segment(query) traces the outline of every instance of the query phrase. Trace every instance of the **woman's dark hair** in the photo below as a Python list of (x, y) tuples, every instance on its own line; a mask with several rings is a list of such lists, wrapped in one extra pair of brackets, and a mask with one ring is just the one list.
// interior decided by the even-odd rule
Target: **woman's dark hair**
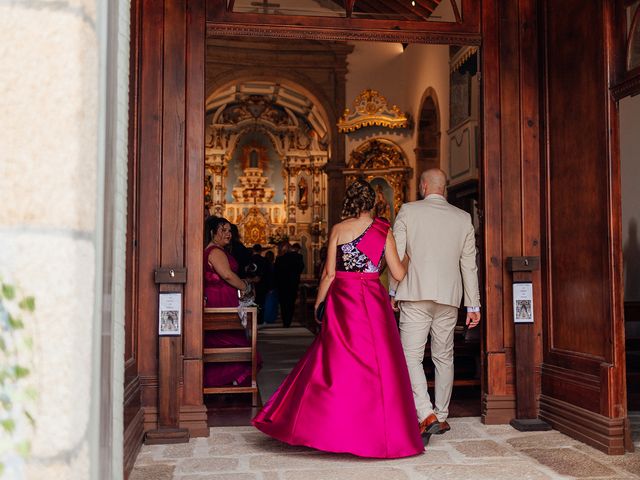
[(359, 216), (361, 213), (372, 210), (374, 206), (376, 198), (376, 194), (372, 186), (366, 181), (362, 179), (357, 179), (347, 187), (343, 204), (341, 215), (343, 219), (355, 217)]
[(213, 238), (218, 231), (220, 227), (226, 224), (231, 224), (228, 220), (222, 217), (213, 216), (209, 216), (205, 221), (204, 231), (205, 235), (205, 246), (214, 239)]
[(238, 227), (236, 224), (230, 224), (231, 238), (232, 243), (239, 243), (240, 241), (240, 235)]

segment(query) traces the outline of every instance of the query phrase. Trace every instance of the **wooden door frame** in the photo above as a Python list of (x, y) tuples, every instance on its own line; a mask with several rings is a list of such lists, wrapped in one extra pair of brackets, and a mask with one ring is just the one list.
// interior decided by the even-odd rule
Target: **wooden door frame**
[[(502, 246), (500, 241), (502, 225), (500, 202), (501, 190), (500, 173), (502, 161), (500, 147), (487, 140), (501, 137), (499, 72), (496, 68), (497, 52), (490, 52), (482, 56), (483, 104), (492, 103), (498, 106), (490, 113), (482, 111), (483, 120), (481, 130), (483, 139), (482, 174), (480, 181), (482, 209), (485, 213), (483, 230), (485, 249), (482, 255), (485, 275), (484, 285), (492, 285), (497, 288), (485, 288), (483, 295), (485, 317), (484, 336), (481, 349), (482, 363), (482, 419), (488, 424), (508, 423), (515, 414), (515, 401), (512, 376), (505, 371), (509, 361), (505, 353), (502, 285), (504, 273), (503, 263), (494, 260), (503, 258)], [(385, 22), (385, 28), (366, 28), (367, 22), (360, 22), (353, 28), (341, 26), (336, 22), (332, 23), (326, 19), (306, 18), (304, 25), (300, 25), (300, 17), (285, 17), (227, 13), (216, 9), (220, 2), (208, 1), (206, 35), (225, 36), (244, 36), (277, 38), (345, 41), (354, 40), (406, 43), (480, 45), (482, 41), (481, 31), (497, 31), (499, 21), (493, 0), (484, 0), (475, 12), (471, 7), (472, 1), (464, 0), (468, 11), (473, 11), (464, 24), (441, 25), (435, 29), (424, 23), (411, 24), (409, 29), (393, 30), (391, 23)], [(498, 49), (498, 39), (494, 38), (485, 44), (485, 49)], [(185, 230), (194, 236), (198, 229), (194, 223)], [(369, 21), (368, 25), (383, 23)], [(486, 338), (487, 332), (491, 332), (491, 338)]]
[[(182, 344), (178, 346), (178, 423), (195, 436), (208, 436), (207, 416), (202, 393), (202, 280), (201, 250), (203, 231), (204, 143), (205, 55), (206, 32), (216, 28), (217, 24), (207, 23), (204, 2), (196, 0), (163, 0), (136, 0), (132, 5), (131, 106), (129, 200), (127, 263), (127, 340), (132, 350), (126, 361), (128, 376), (126, 396), (131, 407), (125, 423), (127, 463), (130, 467), (140, 433), (157, 427), (159, 390), (163, 373), (158, 371), (157, 310), (157, 286), (153, 280), (153, 271), (161, 267), (186, 266), (188, 280), (181, 288), (184, 295), (184, 328)], [(480, 31), (485, 31), (483, 59), (483, 113), (482, 197), (484, 220), (484, 331), (488, 332), (483, 341), (483, 421), (487, 423), (507, 423), (514, 415), (513, 374), (506, 369), (510, 364), (508, 329), (504, 326), (503, 304), (504, 254), (501, 239), (503, 223), (502, 200), (502, 152), (500, 143), (486, 140), (500, 138), (504, 124), (520, 124), (520, 118), (501, 119), (500, 63), (501, 59), (497, 0), (483, 0), (473, 28), (453, 23), (446, 32), (429, 30), (433, 25), (420, 25), (426, 30), (380, 30), (376, 21), (370, 21), (371, 29), (357, 31), (357, 38), (379, 41), (480, 44)], [(315, 32), (314, 38), (354, 40), (353, 30), (347, 26), (340, 29), (318, 27), (294, 30), (292, 35), (309, 39), (309, 31)], [(284, 35), (292, 25), (267, 25), (226, 28), (227, 34), (242, 35), (270, 32), (272, 36)], [(173, 197), (179, 208), (170, 208), (164, 193)], [(522, 255), (520, 250), (508, 254)]]
[[(158, 369), (157, 304), (158, 287), (153, 280), (153, 271), (161, 267), (187, 268), (187, 282), (179, 287), (184, 295), (184, 331), (176, 359), (178, 422), (194, 436), (206, 436), (209, 432), (202, 392), (202, 261), (205, 117), (205, 45), (207, 32), (219, 35), (256, 35), (276, 37), (481, 45), (481, 210), (484, 244), (483, 269), (482, 421), (488, 424), (508, 423), (515, 415), (515, 371), (510, 272), (506, 268), (508, 256), (543, 256), (543, 201), (545, 146), (543, 105), (540, 0), (464, 0), (466, 21), (447, 25), (344, 19), (340, 22), (298, 17), (260, 18), (227, 13), (217, 18), (205, 9), (205, 0), (135, 0), (132, 4), (130, 115), (130, 156), (128, 212), (125, 420), (125, 464), (131, 466), (141, 433), (157, 427), (159, 388), (163, 374)], [(543, 272), (551, 267), (542, 260), (542, 272), (534, 273), (534, 317), (548, 320), (548, 310), (543, 308)], [(535, 323), (534, 372), (536, 391), (541, 393), (543, 321)], [(619, 155), (614, 140), (608, 148), (610, 172), (607, 187), (616, 191), (619, 181)], [(609, 252), (610, 276), (603, 280), (611, 290), (619, 284), (620, 256), (614, 246)], [(608, 216), (612, 238), (620, 238), (620, 219), (611, 195)], [(625, 387), (617, 369), (603, 394), (620, 397)], [(624, 349), (615, 326), (616, 314), (611, 318), (616, 347), (612, 358), (619, 368)], [(606, 408), (601, 416), (618, 421), (625, 413)], [(615, 32), (607, 30), (608, 40), (604, 45), (609, 60)], [(619, 430), (604, 434), (607, 442), (619, 442)], [(615, 13), (607, 8), (606, 26), (613, 29)], [(614, 110), (606, 120), (617, 135)], [(567, 419), (571, 411), (558, 409), (559, 420)], [(207, 0), (207, 8), (220, 6), (221, 0)], [(593, 428), (586, 433), (594, 438), (600, 434)], [(568, 427), (566, 433), (577, 435)]]
[[(159, 268), (187, 267), (187, 283), (180, 287), (184, 295), (184, 334), (178, 349), (178, 423), (195, 435), (208, 435), (207, 418), (202, 392), (202, 267), (201, 260), (204, 172), (205, 33), (215, 33), (219, 23), (207, 23), (204, 2), (197, 0), (138, 0), (132, 3), (132, 29), (131, 146), (128, 247), (128, 318), (131, 334), (127, 339), (135, 347), (127, 366), (136, 369), (128, 386), (128, 398), (140, 399), (141, 409), (124, 425), (133, 445), (142, 421), (144, 432), (157, 427), (159, 388), (163, 374), (158, 371), (157, 324), (157, 286), (153, 280), (153, 271)], [(434, 31), (431, 24), (412, 25), (410, 29), (382, 29), (377, 21), (369, 21), (370, 28), (357, 30), (357, 38), (374, 41), (480, 44), (482, 38), (482, 115), (481, 196), (484, 244), (484, 329), (482, 367), (482, 417), (485, 424), (507, 423), (515, 413), (512, 335), (509, 289), (503, 287), (511, 282), (504, 257), (539, 254), (540, 227), (538, 127), (538, 82), (537, 57), (537, 28), (526, 28), (526, 35), (520, 35), (518, 25), (526, 25), (537, 0), (519, 0), (515, 8), (501, 0), (482, 0), (472, 18), (475, 26), (452, 24), (444, 31)], [(338, 40), (354, 40), (354, 32), (347, 21), (344, 26), (295, 28), (293, 16), (286, 25), (244, 25), (221, 26), (227, 34), (311, 37)], [(501, 236), (506, 227), (516, 240), (505, 247)], [(518, 209), (503, 209), (505, 198), (522, 206)], [(524, 169), (535, 172), (522, 184), (519, 177)], [(527, 77), (505, 87), (506, 80), (519, 77), (522, 70)], [(536, 304), (540, 305), (540, 289), (535, 290)], [(512, 62), (514, 47), (521, 54)], [(171, 195), (175, 204), (170, 205), (164, 195)], [(517, 142), (506, 142), (505, 138), (517, 138)]]

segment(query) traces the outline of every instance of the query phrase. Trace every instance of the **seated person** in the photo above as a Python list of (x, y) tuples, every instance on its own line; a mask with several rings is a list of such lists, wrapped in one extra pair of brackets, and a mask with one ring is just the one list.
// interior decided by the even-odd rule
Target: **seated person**
[(255, 288), (255, 302), (258, 306), (258, 323), (261, 324), (264, 322), (264, 312), (268, 278), (267, 277), (267, 260), (262, 255), (263, 247), (259, 244), (255, 244), (252, 249), (253, 253), (251, 258), (250, 269), (249, 269), (251, 273), (256, 280), (254, 284)]
[[(212, 216), (205, 221), (205, 231), (208, 241), (204, 251), (204, 305), (209, 308), (238, 307), (239, 303), (239, 290), (243, 294), (249, 290), (249, 283), (238, 276), (239, 265), (233, 256), (225, 250), (231, 239), (230, 223), (224, 218)], [(204, 364), (204, 387), (212, 387), (232, 384), (237, 385), (244, 385), (251, 381), (251, 364), (247, 362), (225, 362), (227, 363)], [(224, 331), (212, 331), (206, 332), (203, 342), (204, 348), (235, 347), (249, 347), (250, 343), (244, 329)]]
[(276, 322), (278, 314), (278, 302), (277, 293), (275, 289), (274, 267), (275, 255), (273, 251), (270, 250), (266, 252), (264, 257), (265, 261), (265, 274), (264, 278), (266, 294), (265, 295), (265, 302), (263, 318), (265, 324), (273, 324)]

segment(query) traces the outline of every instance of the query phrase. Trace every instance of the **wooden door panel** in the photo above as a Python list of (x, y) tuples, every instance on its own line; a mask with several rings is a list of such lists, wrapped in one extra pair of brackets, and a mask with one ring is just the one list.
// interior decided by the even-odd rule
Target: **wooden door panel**
[(552, 310), (551, 348), (592, 355), (603, 360), (609, 357), (606, 335), (593, 333), (608, 331), (609, 316), (608, 247), (607, 187), (604, 175), (607, 163), (606, 81), (604, 65), (603, 24), (592, 20), (602, 17), (602, 2), (555, 2), (547, 14), (547, 41), (549, 46), (547, 58), (549, 160), (548, 167), (549, 203), (549, 261), (553, 266), (551, 274)]
[(621, 389), (624, 366), (620, 359), (624, 346), (619, 344), (622, 323), (617, 287), (619, 271), (611, 265), (618, 261), (619, 248), (613, 240), (619, 227), (614, 192), (618, 183), (616, 150), (610, 146), (618, 139), (613, 118), (613, 100), (608, 91), (611, 56), (611, 31), (607, 26), (614, 3), (608, 0), (589, 1), (569, 0), (561, 2), (545, 0), (543, 4), (544, 27), (543, 31), (546, 126), (545, 203), (546, 230), (545, 261), (545, 332), (542, 373), (541, 415), (557, 428), (610, 453), (623, 453), (622, 422), (626, 407)]

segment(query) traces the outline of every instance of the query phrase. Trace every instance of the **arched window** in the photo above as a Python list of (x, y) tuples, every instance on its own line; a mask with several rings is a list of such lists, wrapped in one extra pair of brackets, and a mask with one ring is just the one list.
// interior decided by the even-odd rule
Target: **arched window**
[(416, 192), (419, 191), (420, 176), (422, 172), (430, 168), (440, 168), (440, 115), (435, 91), (430, 87), (425, 93), (420, 111), (417, 136), (416, 161)]
[(635, 6), (635, 11), (632, 18), (629, 32), (627, 50), (627, 70), (630, 71), (640, 67), (640, 1)]

